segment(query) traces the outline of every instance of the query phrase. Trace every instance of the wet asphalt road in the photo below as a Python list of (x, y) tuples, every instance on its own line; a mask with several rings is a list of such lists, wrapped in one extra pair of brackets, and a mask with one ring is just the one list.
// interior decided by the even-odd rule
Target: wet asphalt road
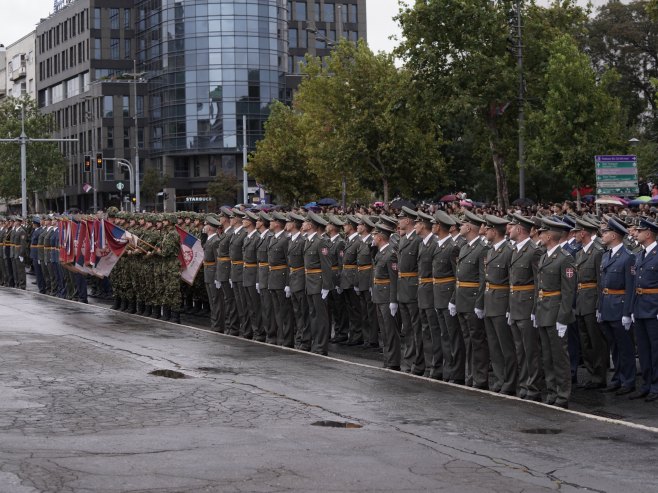
[[(639, 428), (397, 373), (284, 349), (111, 311), (101, 306), (82, 305), (0, 287), (0, 493), (69, 492), (384, 491), (532, 492), (537, 491), (658, 491), (655, 462), (658, 453), (657, 430)], [(658, 424), (658, 406), (631, 404), (642, 409), (624, 420), (651, 426)], [(177, 370), (187, 378), (173, 379), (149, 374), (158, 369)], [(361, 428), (316, 426), (321, 422), (350, 423)]]

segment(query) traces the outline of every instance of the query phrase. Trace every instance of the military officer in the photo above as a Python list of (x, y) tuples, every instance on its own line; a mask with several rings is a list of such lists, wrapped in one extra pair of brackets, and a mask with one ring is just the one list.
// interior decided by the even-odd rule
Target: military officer
[(240, 324), (240, 336), (249, 339), (253, 338), (253, 332), (250, 321), (250, 314), (247, 305), (246, 294), (243, 285), (243, 272), (244, 268), (243, 251), (242, 247), (247, 233), (244, 227), (243, 219), (246, 213), (235, 207), (232, 211), (231, 225), (234, 229), (229, 241), (229, 252), (231, 260), (231, 271), (229, 283), (233, 290)]
[(218, 232), (221, 235), (221, 224), (214, 216), (206, 216), (204, 229), (208, 237), (203, 247), (204, 251), (204, 266), (203, 275), (208, 297), (210, 308), (210, 330), (219, 331), (221, 326), (220, 321), (223, 315), (223, 300), (221, 297), (222, 293), (216, 284), (216, 270), (217, 264), (216, 251), (219, 240)]
[(36, 278), (37, 285), (40, 294), (46, 294), (46, 287), (38, 252), (39, 252), (39, 248), (38, 241), (39, 237), (43, 231), (43, 227), (41, 225), (41, 218), (36, 215), (32, 219), (34, 226), (31, 236), (30, 245), (30, 255)]
[(14, 219), (14, 225), (10, 237), (11, 248), (10, 253), (12, 261), (12, 266), (13, 276), (16, 288), (26, 290), (26, 281), (25, 260), (29, 252), (27, 231), (23, 225), (23, 219), (16, 215)]
[(359, 295), (361, 306), (361, 324), (364, 340), (364, 349), (379, 349), (379, 321), (371, 295), (373, 262), (377, 249), (373, 245), (373, 237), (372, 232), (375, 228), (375, 224), (368, 215), (363, 215), (358, 218), (359, 222), (357, 229), (360, 238), (360, 242), (357, 249), (357, 283), (354, 287), (354, 291)]
[(539, 335), (531, 320), (531, 317), (535, 302), (535, 282), (539, 261), (543, 253), (530, 237), (530, 232), (535, 226), (531, 219), (514, 213), (510, 233), (510, 238), (514, 243), (513, 253), (510, 262), (509, 276), (510, 288), (508, 322), (510, 326), (515, 345), (518, 366), (519, 384), (518, 396), (524, 400), (541, 401), (540, 388), (540, 356)]
[(652, 402), (658, 400), (658, 250), (656, 240), (658, 232), (658, 224), (646, 219), (642, 219), (637, 227), (638, 231), (637, 239), (644, 249), (638, 256), (635, 265), (635, 290), (633, 306), (633, 312), (635, 320), (635, 327), (642, 382), (640, 389), (629, 397), (636, 398), (644, 398), (646, 402)]
[(294, 347), (295, 339), (295, 333), (293, 327), (291, 295), (288, 278), (288, 245), (289, 239), (285, 230), (288, 219), (283, 213), (276, 211), (271, 216), (270, 226), (271, 236), (268, 242), (267, 261), (269, 266), (268, 289), (271, 294), (273, 306), (272, 310), (276, 321), (276, 332), (275, 343), (290, 348)]
[(216, 256), (217, 260), (216, 269), (216, 285), (222, 292), (224, 300), (224, 318), (223, 323), (224, 333), (234, 336), (240, 335), (240, 326), (234, 290), (230, 280), (231, 270), (230, 242), (235, 230), (231, 222), (234, 215), (232, 211), (229, 207), (222, 207), (219, 220), (223, 230), (216, 247)]
[(560, 247), (561, 236), (571, 227), (567, 224), (544, 218), (540, 230), (540, 237), (547, 250), (539, 261), (536, 288), (537, 301), (534, 316), (534, 325), (539, 329), (542, 351), (542, 355), (547, 391), (546, 403), (567, 409), (571, 391), (571, 373), (566, 336), (567, 326), (575, 321), (573, 303), (576, 286), (576, 274), (573, 257)]
[(260, 235), (255, 227), (260, 217), (247, 209), (241, 222), (246, 233), (242, 245), (242, 258), (243, 262), (242, 279), (242, 287), (244, 295), (245, 309), (248, 315), (249, 326), (244, 335), (245, 338), (253, 338), (261, 342), (265, 342), (266, 338), (266, 334), (261, 322), (261, 306), (259, 290), (256, 285), (258, 284), (258, 256), (257, 252), (260, 239)]
[(363, 340), (352, 341), (348, 341), (349, 331), (349, 321), (346, 302), (346, 294), (341, 286), (341, 273), (343, 269), (343, 262), (345, 247), (345, 241), (340, 234), (345, 223), (339, 218), (332, 214), (327, 215), (328, 222), (326, 230), (330, 244), (330, 256), (332, 263), (332, 268), (334, 275), (334, 284), (336, 288), (330, 292), (328, 299), (328, 303), (330, 319), (333, 324), (334, 332), (334, 336), (331, 342), (342, 343), (346, 343), (354, 346), (363, 344)]
[(493, 391), (508, 395), (516, 395), (518, 379), (518, 368), (514, 340), (508, 323), (509, 311), (510, 276), (509, 272), (513, 250), (510, 244), (505, 238), (508, 220), (488, 214), (484, 216), (486, 221), (486, 238), (491, 246), (485, 258), (485, 265), (484, 322), (494, 378)]
[(348, 214), (345, 218), (343, 229), (346, 239), (343, 254), (343, 263), (340, 278), (340, 282), (339, 286), (343, 290), (349, 324), (349, 332), (345, 340), (349, 345), (364, 344), (369, 344), (364, 340), (363, 331), (363, 318), (361, 305), (358, 288), (358, 261), (357, 259), (360, 246), (363, 243), (360, 238), (357, 230), (360, 220), (354, 216)]
[(472, 386), (479, 389), (488, 389), (488, 378), (489, 356), (484, 325), (484, 300), (485, 280), (484, 261), (488, 248), (481, 240), (479, 234), (480, 226), (486, 223), (481, 217), (466, 210), (464, 220), (460, 228), (460, 235), (464, 238), (465, 242), (461, 248), (457, 259), (456, 282), (456, 288), (449, 306), (450, 315), (457, 315), (464, 340), (466, 351), (466, 385)]
[(294, 212), (289, 212), (285, 230), (291, 235), (288, 243), (287, 262), (289, 269), (288, 284), (284, 290), (287, 296), (291, 298), (294, 318), (294, 326), (295, 330), (294, 341), (295, 348), (307, 351), (311, 351), (311, 336), (309, 316), (309, 309), (305, 289), (304, 257), (305, 239), (302, 234), (301, 229), (306, 218)]
[(255, 225), (259, 235), (257, 250), (258, 272), (258, 281), (255, 287), (260, 296), (261, 312), (261, 325), (265, 334), (265, 340), (270, 344), (277, 344), (277, 332), (272, 293), (268, 288), (269, 278), (269, 272), (268, 251), (270, 240), (273, 234), (270, 230), (270, 223), (272, 219), (266, 212), (262, 211), (258, 215), (258, 220)]
[(576, 233), (575, 240), (583, 246), (576, 253), (577, 290), (575, 312), (580, 339), (580, 344), (583, 361), (589, 375), (589, 381), (581, 386), (586, 389), (598, 389), (606, 387), (606, 377), (608, 365), (608, 350), (605, 337), (596, 318), (596, 313), (598, 304), (601, 267), (601, 262), (604, 252), (604, 248), (593, 240), (593, 236), (599, 228), (580, 218), (576, 218), (575, 225), (572, 229)]

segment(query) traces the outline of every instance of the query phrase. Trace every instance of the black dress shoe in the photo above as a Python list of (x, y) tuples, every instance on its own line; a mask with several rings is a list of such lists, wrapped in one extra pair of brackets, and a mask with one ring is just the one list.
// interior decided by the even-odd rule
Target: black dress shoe
[(558, 403), (558, 402), (553, 403), (554, 406), (557, 407), (565, 409), (568, 409), (568, 402), (564, 401), (566, 402), (562, 402)]
[(634, 400), (644, 398), (648, 396), (649, 392), (645, 390), (639, 390), (629, 395), (629, 400)]
[(538, 394), (536, 395), (527, 395), (522, 399), (535, 402), (541, 402), (542, 400), (540, 395)]
[(337, 344), (341, 343), (345, 343), (349, 340), (348, 339), (347, 337), (335, 337), (330, 340), (331, 343), (337, 343)]
[(616, 396), (621, 396), (626, 395), (631, 393), (636, 389), (633, 387), (622, 387), (617, 391), (615, 393)]
[(608, 386), (600, 391), (603, 393), (609, 393), (618, 391), (621, 387), (621, 385), (610, 385), (612, 386)]
[(645, 401), (646, 402), (652, 402), (658, 400), (658, 393), (650, 393), (646, 396)]
[(501, 394), (509, 396), (515, 396), (516, 398), (516, 392), (514, 391), (502, 391), (501, 389), (500, 394)]
[(550, 405), (554, 405), (556, 401), (556, 398), (554, 397), (550, 398), (547, 398), (545, 402), (546, 404)]
[(450, 379), (452, 380), (449, 380), (449, 383), (460, 385), (465, 385), (465, 380), (454, 379)]
[(392, 367), (387, 367), (387, 369), (395, 371), (401, 371), (400, 366), (390, 366)]
[(412, 370), (412, 374), (418, 376), (423, 376), (425, 373), (425, 371), (414, 370), (413, 372)]

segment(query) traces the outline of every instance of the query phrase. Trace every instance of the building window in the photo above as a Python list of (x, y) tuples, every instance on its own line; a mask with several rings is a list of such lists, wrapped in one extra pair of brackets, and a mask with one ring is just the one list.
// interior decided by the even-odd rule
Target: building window
[(339, 10), (340, 10), (340, 14), (341, 20), (343, 23), (347, 23), (348, 21), (348, 5), (344, 4), (343, 4)]
[(101, 59), (101, 39), (97, 38), (93, 38), (93, 57), (96, 61)]
[(324, 5), (323, 18), (324, 22), (333, 22), (335, 21), (334, 8), (334, 4), (330, 4), (326, 3)]
[(189, 178), (189, 166), (186, 158), (182, 157), (178, 157), (174, 159), (174, 178)]
[(320, 14), (321, 10), (320, 2), (315, 2), (314, 5), (314, 19), (316, 22), (320, 22), (321, 16)]
[(99, 8), (94, 8), (93, 21), (93, 26), (96, 30), (101, 28), (101, 9)]
[(125, 39), (124, 42), (124, 58), (127, 59), (132, 59), (131, 40), (132, 39)]
[(326, 34), (325, 30), (320, 29), (322, 30), (318, 30), (316, 37), (315, 44), (315, 48), (318, 49), (322, 49), (326, 48)]
[(119, 29), (120, 27), (119, 14), (119, 9), (115, 8), (111, 8), (109, 9), (110, 15), (109, 14), (110, 24), (110, 28), (113, 29)]
[(130, 115), (130, 97), (128, 96), (123, 96), (122, 100), (122, 104), (123, 116), (125, 117), (129, 117)]
[(104, 96), (103, 99), (103, 117), (109, 118), (113, 117), (113, 97), (111, 96)]
[(198, 156), (194, 156), (193, 159), (193, 176), (195, 177), (199, 177), (201, 176), (200, 169), (200, 160)]
[(106, 130), (106, 146), (109, 150), (114, 148), (114, 128), (112, 127), (107, 127)]
[(125, 127), (124, 126), (123, 137), (123, 145), (124, 149), (130, 149), (130, 129)]
[(144, 149), (145, 146), (144, 141), (144, 128), (138, 128), (138, 144), (140, 149)]
[(298, 33), (297, 29), (289, 29), (289, 47), (292, 48), (297, 48), (298, 46), (298, 37), (297, 33)]
[(110, 55), (112, 60), (116, 60), (120, 59), (120, 53), (119, 48), (120, 40), (117, 38), (112, 38), (110, 41)]
[(144, 105), (144, 96), (140, 96), (138, 95), (136, 100), (137, 106), (137, 116), (139, 117), (143, 117)]
[(128, 8), (124, 8), (124, 28), (126, 29), (130, 29), (132, 28), (131, 21), (131, 9)]
[(307, 19), (306, 14), (307, 13), (306, 8), (306, 2), (304, 1), (296, 1), (295, 4), (295, 19), (298, 20), (305, 20)]
[(357, 5), (355, 4), (350, 4), (349, 7), (349, 22), (353, 23), (357, 23), (358, 21), (358, 15)]

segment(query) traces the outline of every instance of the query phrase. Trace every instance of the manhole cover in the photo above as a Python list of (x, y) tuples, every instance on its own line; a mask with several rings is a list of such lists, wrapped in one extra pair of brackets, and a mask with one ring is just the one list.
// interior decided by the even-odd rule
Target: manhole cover
[(312, 426), (320, 426), (325, 427), (338, 428), (357, 429), (362, 428), (362, 425), (356, 423), (346, 422), (334, 421), (330, 421), (324, 420), (326, 421), (319, 421), (312, 423)]
[(151, 375), (157, 376), (174, 379), (179, 379), (186, 378), (185, 374), (174, 370), (162, 369), (157, 370), (148, 373)]
[(523, 433), (529, 434), (546, 435), (554, 435), (559, 434), (563, 431), (561, 429), (543, 428), (534, 428), (532, 429), (525, 429), (520, 431)]

